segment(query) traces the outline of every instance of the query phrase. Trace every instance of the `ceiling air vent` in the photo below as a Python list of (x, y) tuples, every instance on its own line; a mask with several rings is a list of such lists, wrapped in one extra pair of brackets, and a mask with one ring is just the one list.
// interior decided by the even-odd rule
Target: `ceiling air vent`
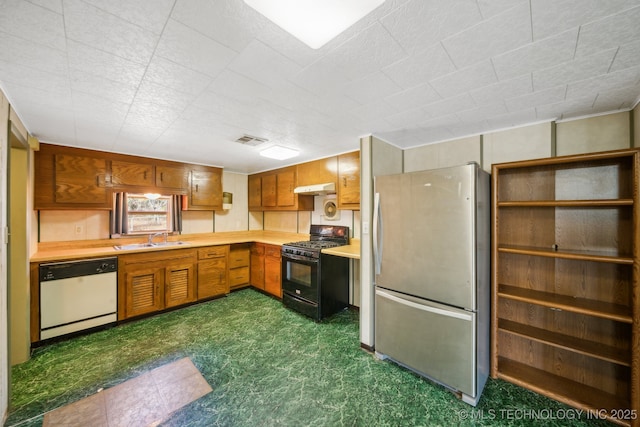
[(262, 144), (268, 141), (267, 139), (263, 138), (261, 138), (245, 134), (239, 138), (234, 141), (236, 142), (244, 145), (255, 146)]

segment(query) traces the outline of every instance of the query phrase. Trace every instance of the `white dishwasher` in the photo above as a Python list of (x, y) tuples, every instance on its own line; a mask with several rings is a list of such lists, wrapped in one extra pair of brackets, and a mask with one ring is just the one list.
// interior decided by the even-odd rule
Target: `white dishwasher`
[(39, 270), (40, 294), (40, 339), (43, 340), (117, 322), (117, 257), (65, 262), (41, 264)]

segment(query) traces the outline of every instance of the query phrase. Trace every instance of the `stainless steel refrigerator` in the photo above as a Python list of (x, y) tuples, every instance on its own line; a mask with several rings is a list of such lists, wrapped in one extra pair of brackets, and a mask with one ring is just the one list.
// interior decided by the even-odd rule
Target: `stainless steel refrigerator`
[(461, 166), (375, 177), (373, 244), (375, 268), (375, 354), (382, 359), (388, 358), (455, 391), (466, 403), (476, 406), (489, 374), (490, 262), (490, 175), (473, 163)]

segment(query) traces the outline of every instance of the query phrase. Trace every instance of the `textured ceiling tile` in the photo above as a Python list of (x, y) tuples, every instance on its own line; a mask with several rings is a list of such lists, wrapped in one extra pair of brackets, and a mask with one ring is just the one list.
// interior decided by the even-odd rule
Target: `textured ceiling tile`
[(128, 22), (139, 26), (157, 34), (161, 33), (168, 19), (174, 4), (176, 0), (137, 0), (133, 1), (127, 0), (83, 0), (96, 7), (119, 17)]
[(188, 26), (227, 47), (237, 52), (241, 51), (249, 44), (264, 25), (264, 20), (253, 19), (255, 11), (247, 6), (243, 1), (218, 0), (214, 1), (206, 0), (178, 0), (173, 10), (172, 18)]
[(155, 55), (152, 59), (147, 68), (144, 76), (145, 80), (159, 84), (171, 89), (195, 95), (200, 93), (209, 86), (213, 79), (205, 74), (187, 68), (182, 65)]
[(402, 91), (402, 88), (395, 83), (388, 77), (384, 74), (380, 72), (375, 72), (361, 79), (355, 80), (345, 87), (345, 95), (362, 104), (366, 104), (377, 99), (383, 98), (392, 94)]
[(73, 41), (69, 41), (67, 54), (69, 67), (76, 74), (86, 74), (100, 77), (127, 85), (137, 86), (140, 82), (145, 73), (146, 66), (126, 59), (113, 54)]
[(570, 99), (556, 103), (540, 105), (541, 106), (536, 107), (537, 117), (542, 120), (547, 119), (552, 120), (561, 119), (567, 111), (573, 111), (578, 116), (589, 114), (593, 112), (592, 107), (596, 99), (596, 95), (591, 95), (586, 97)]
[(276, 87), (287, 81), (302, 70), (300, 66), (267, 46), (258, 40), (254, 40), (239, 54), (238, 54), (228, 66), (229, 69), (253, 79), (269, 86)]
[(422, 108), (425, 113), (431, 117), (434, 117), (452, 114), (471, 108), (475, 108), (476, 104), (468, 93), (465, 93), (460, 95), (432, 103)]
[(633, 108), (638, 100), (637, 94), (640, 92), (640, 84), (630, 86), (620, 87), (607, 91), (600, 92), (594, 104), (594, 109), (599, 112), (613, 111)]
[[(17, 97), (20, 101), (17, 106), (13, 104), (19, 113), (35, 110), (40, 107), (44, 107), (52, 109), (58, 109), (62, 112), (70, 113), (73, 106), (71, 92), (66, 90), (58, 91), (54, 91), (50, 89), (42, 89), (31, 86), (24, 86), (6, 82), (3, 86), (3, 90), (7, 92), (10, 101)], [(17, 109), (18, 105), (21, 109)]]
[(507, 10), (501, 14), (493, 17), (444, 40), (443, 45), (456, 66), (460, 68), (485, 60), (490, 57), (518, 48), (532, 42), (530, 10), (528, 3), (522, 3), (517, 6)]
[(21, 119), (31, 134), (38, 138), (43, 142), (63, 143), (69, 145), (76, 144), (75, 125), (73, 115), (63, 108), (53, 108), (48, 105), (30, 104), (28, 111), (20, 111), (20, 115)]
[(451, 1), (439, 0), (434, 1), (412, 0), (399, 7), (381, 19), (382, 23), (406, 51), (411, 53), (420, 51), (481, 21), (482, 17), (475, 1), (471, 0), (455, 0)]
[(627, 44), (622, 45), (617, 52), (612, 65), (609, 71), (618, 71), (626, 68), (635, 67), (640, 65), (640, 40), (635, 42)]
[(353, 110), (353, 114), (360, 118), (364, 120), (370, 121), (374, 121), (377, 119), (393, 115), (398, 111), (392, 106), (383, 101), (377, 101), (372, 103), (359, 107)]
[(230, 49), (188, 27), (174, 20), (170, 20), (166, 27), (156, 50), (156, 54), (164, 58), (172, 61), (192, 70), (214, 77), (222, 71), (231, 61), (235, 57), (236, 53)]
[(227, 69), (220, 73), (212, 82), (208, 87), (206, 91), (216, 94), (224, 95), (239, 101), (252, 103), (257, 98), (273, 99), (274, 91), (268, 86), (230, 70)]
[(135, 102), (153, 103), (164, 107), (181, 111), (183, 110), (193, 102), (197, 96), (173, 89), (167, 87), (153, 82), (148, 81), (145, 79), (139, 87), (135, 96)]
[(440, 43), (437, 43), (414, 55), (408, 57), (382, 69), (382, 71), (399, 85), (405, 88), (414, 87), (426, 82), (450, 73), (456, 70), (449, 57)]
[(512, 79), (500, 81), (496, 83), (469, 91), (471, 95), (478, 105), (489, 104), (493, 104), (501, 100), (515, 97), (533, 92), (532, 79), (530, 74), (526, 74)]
[(413, 127), (416, 123), (420, 123), (426, 121), (431, 117), (424, 111), (420, 107), (412, 110), (406, 110), (396, 114), (391, 115), (385, 118), (386, 120), (397, 128), (403, 129), (407, 129)]
[(50, 10), (61, 15), (63, 14), (63, 7), (62, 0), (29, 0), (29, 2)]
[(491, 129), (502, 129), (519, 126), (535, 122), (537, 118), (535, 109), (531, 109), (523, 110), (511, 113), (506, 114), (501, 116), (497, 116), (487, 120), (489, 124)]
[(86, 128), (89, 123), (95, 124), (97, 123), (104, 124), (108, 124), (117, 129), (121, 126), (125, 119), (129, 110), (130, 104), (112, 101), (96, 96), (79, 92), (75, 92), (72, 96), (73, 102), (73, 109), (75, 118), (78, 125), (84, 124)]
[(487, 19), (494, 16), (499, 14), (512, 7), (516, 6), (518, 2), (523, 3), (528, 3), (528, 0), (478, 0), (478, 5), (480, 9), (482, 15), (484, 19)]
[(430, 82), (434, 89), (444, 98), (452, 97), (461, 93), (465, 92), (495, 83), (497, 80), (494, 69), (490, 61), (485, 61), (441, 77)]
[[(542, 39), (564, 31), (621, 11), (637, 5), (637, 0), (532, 0), (531, 4), (534, 40)], [(602, 33), (603, 38), (607, 38), (606, 33)]]
[(66, 94), (71, 94), (69, 79), (67, 75), (63, 75), (53, 74), (39, 69), (33, 68), (20, 67), (13, 63), (2, 60), (0, 60), (0, 82), (35, 88), (50, 92)]
[(407, 55), (400, 45), (392, 38), (382, 25), (376, 23), (358, 34), (340, 46), (340, 49), (330, 53), (325, 57), (334, 67), (333, 73), (340, 73), (345, 75), (351, 80), (359, 79), (383, 67), (385, 67), (398, 61), (407, 56)]
[(89, 121), (79, 121), (78, 119), (76, 126), (76, 138), (80, 145), (80, 146), (92, 149), (103, 150), (104, 152), (105, 147), (111, 147), (115, 141), (120, 128), (106, 125), (105, 126), (101, 126)]
[(72, 69), (71, 74), (71, 87), (73, 92), (77, 91), (102, 97), (106, 99), (123, 103), (128, 103), (132, 102), (138, 86), (134, 84), (125, 84), (101, 77), (83, 73)]
[(4, 0), (0, 5), (0, 27), (1, 31), (50, 47), (61, 50), (65, 50), (65, 32), (63, 18), (61, 14), (26, 1), (22, 0)]
[(386, 97), (385, 101), (396, 108), (398, 111), (409, 110), (441, 100), (441, 96), (428, 84), (422, 84), (422, 85), (402, 91), (390, 96)]
[(496, 116), (502, 115), (508, 113), (508, 111), (503, 101), (499, 103), (489, 104), (485, 104), (480, 107), (466, 110), (458, 112), (457, 115), (462, 122), (471, 123), (479, 122), (491, 117)]
[(600, 52), (600, 53), (566, 62), (553, 67), (533, 72), (533, 86), (535, 91), (543, 89), (573, 82), (605, 74), (611, 65), (616, 49)]
[(567, 92), (567, 99), (580, 98), (588, 97), (591, 94), (607, 91), (615, 90), (616, 88), (625, 87), (625, 88), (634, 86), (640, 78), (640, 66), (632, 68), (627, 68), (620, 71), (608, 73), (603, 75), (569, 84)]
[(576, 57), (589, 55), (607, 49), (617, 47), (621, 45), (638, 41), (640, 38), (640, 6), (623, 11), (615, 15), (592, 22), (581, 26), (576, 53)]
[(497, 56), (492, 59), (498, 78), (502, 80), (525, 74), (531, 73), (531, 71), (551, 67), (559, 63), (563, 63), (573, 59), (577, 41), (578, 33), (578, 29), (574, 28), (552, 37), (534, 42), (512, 51)]
[(533, 93), (509, 99), (505, 101), (509, 111), (514, 112), (522, 110), (534, 108), (539, 105), (555, 103), (565, 100), (566, 90), (566, 86), (563, 85), (533, 92)]
[(145, 64), (149, 61), (157, 42), (157, 35), (150, 31), (103, 11), (80, 0), (64, 0), (64, 16), (66, 33), (68, 38), (94, 47), (129, 60)]
[(0, 51), (0, 60), (12, 63), (17, 65), (40, 70), (55, 74), (64, 75), (66, 76), (68, 72), (67, 59), (65, 52), (60, 50), (49, 48), (44, 46), (0, 31), (0, 44), (3, 48)]

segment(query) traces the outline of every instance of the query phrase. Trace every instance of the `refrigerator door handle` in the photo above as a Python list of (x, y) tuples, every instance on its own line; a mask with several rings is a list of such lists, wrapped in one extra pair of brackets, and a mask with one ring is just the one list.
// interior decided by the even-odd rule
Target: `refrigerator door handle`
[(448, 310), (429, 305), (426, 301), (421, 304), (416, 303), (406, 299), (398, 297), (380, 289), (376, 289), (376, 295), (388, 299), (397, 303), (411, 307), (419, 310), (436, 314), (468, 321), (472, 321), (473, 317), (472, 313), (466, 313), (459, 311)]
[(375, 274), (380, 274), (381, 270), (382, 255), (383, 245), (383, 228), (380, 207), (380, 193), (375, 193), (374, 198), (374, 205), (373, 232), (373, 249), (375, 268)]

